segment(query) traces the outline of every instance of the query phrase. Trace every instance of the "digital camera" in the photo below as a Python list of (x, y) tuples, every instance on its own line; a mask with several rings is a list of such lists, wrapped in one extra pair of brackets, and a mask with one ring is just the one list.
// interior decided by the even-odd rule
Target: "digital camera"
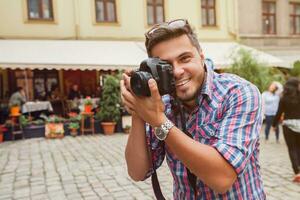
[(133, 72), (132, 71), (130, 83), (133, 93), (138, 96), (151, 96), (151, 93), (148, 84), (148, 80), (152, 78), (156, 81), (160, 95), (171, 94), (175, 91), (175, 79), (173, 75), (173, 68), (171, 64), (158, 58), (149, 58), (141, 62), (139, 69)]

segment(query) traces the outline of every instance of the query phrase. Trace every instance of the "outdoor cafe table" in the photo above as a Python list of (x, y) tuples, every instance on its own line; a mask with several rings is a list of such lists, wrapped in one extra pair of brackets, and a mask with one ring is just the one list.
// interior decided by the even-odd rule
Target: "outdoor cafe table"
[(53, 109), (51, 103), (48, 101), (38, 101), (34, 102), (25, 102), (27, 103), (23, 104), (22, 109), (22, 113), (30, 113), (40, 111), (51, 111), (49, 112), (53, 111)]

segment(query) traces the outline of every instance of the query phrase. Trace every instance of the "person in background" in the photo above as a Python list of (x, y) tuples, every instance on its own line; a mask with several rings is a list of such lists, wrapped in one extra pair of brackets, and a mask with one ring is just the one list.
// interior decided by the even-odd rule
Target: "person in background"
[(101, 96), (101, 92), (102, 92), (101, 90), (101, 86), (97, 86), (96, 90), (95, 95), (96, 98), (100, 98)]
[(279, 107), (273, 122), (273, 128), (276, 129), (280, 121), (282, 114), (284, 114), (283, 127), (283, 133), (288, 149), (289, 155), (292, 165), (293, 170), (295, 174), (294, 181), (300, 183), (300, 82), (298, 78), (293, 77), (288, 80), (284, 86), (284, 91), (279, 103)]
[(51, 90), (49, 96), (48, 95), (49, 100), (61, 100), (62, 98), (62, 96), (59, 90), (59, 87), (55, 84), (51, 86)]
[(22, 87), (18, 87), (16, 91), (17, 92), (14, 92), (11, 96), (9, 100), (9, 107), (14, 106), (12, 105), (17, 105), (22, 106), (26, 101), (26, 97), (24, 89)]
[(70, 90), (68, 97), (69, 100), (79, 99), (81, 98), (81, 94), (79, 90), (79, 88), (77, 84), (73, 84)]
[[(278, 89), (278, 88), (275, 82), (272, 82), (269, 86), (268, 90), (262, 93), (262, 104), (264, 112), (265, 118), (265, 140), (268, 141), (269, 137), (270, 129), (272, 125), (273, 121), (274, 118), (277, 112), (280, 99), (279, 95), (276, 94), (276, 92)], [(277, 144), (279, 141), (279, 129), (278, 127), (275, 129), (276, 139)]]

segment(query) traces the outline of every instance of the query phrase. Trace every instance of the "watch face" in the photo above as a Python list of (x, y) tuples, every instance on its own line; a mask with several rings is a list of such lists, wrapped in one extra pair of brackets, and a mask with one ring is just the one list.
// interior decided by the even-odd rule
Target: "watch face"
[(155, 128), (155, 133), (156, 137), (160, 140), (163, 140), (164, 139), (166, 134), (165, 133), (162, 129), (158, 127), (159, 128)]

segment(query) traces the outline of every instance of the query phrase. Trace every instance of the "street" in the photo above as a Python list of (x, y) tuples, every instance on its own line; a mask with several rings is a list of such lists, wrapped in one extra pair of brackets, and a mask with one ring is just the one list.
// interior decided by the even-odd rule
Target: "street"
[[(62, 139), (58, 139), (52, 140), (43, 138), (20, 140), (13, 142), (5, 142), (0, 144), (0, 199), (30, 199), (35, 200), (39, 199), (43, 200), (48, 199), (69, 199), (73, 200), (80, 199), (84, 199), (88, 200), (95, 199), (115, 200), (120, 199), (154, 199), (154, 195), (152, 189), (150, 179), (144, 182), (135, 182), (131, 181), (127, 174), (126, 165), (124, 155), (124, 149), (128, 135), (122, 133), (118, 133), (112, 136), (96, 135), (79, 136), (75, 138), (68, 136)], [(292, 182), (293, 174), (286, 146), (281, 132), (279, 145), (275, 141), (275, 137), (272, 133), (268, 142), (261, 139), (261, 152), (260, 157), (263, 180), (268, 199), (278, 199), (291, 200), (300, 199), (300, 186)], [(172, 199), (172, 178), (165, 162), (162, 167), (158, 170), (158, 176), (164, 194), (168, 199)]]

